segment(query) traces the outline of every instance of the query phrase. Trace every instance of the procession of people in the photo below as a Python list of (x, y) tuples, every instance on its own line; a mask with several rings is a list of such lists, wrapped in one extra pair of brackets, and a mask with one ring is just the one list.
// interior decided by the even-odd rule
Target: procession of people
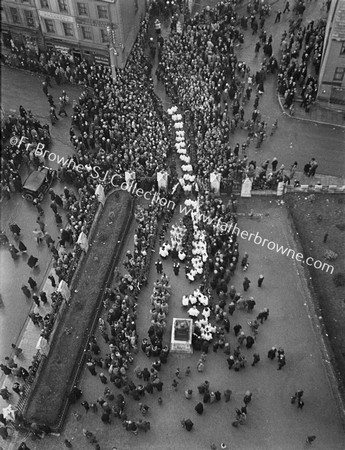
[[(249, 177), (260, 188), (275, 188), (280, 181), (289, 182), (293, 179), (298, 163), (293, 163), (288, 171), (276, 158), (259, 163), (247, 157), (249, 146), (260, 147), (264, 140), (274, 135), (278, 122), (271, 124), (271, 134), (259, 108), (266, 77), (277, 75), (278, 93), (284, 97), (284, 107), (291, 111), (297, 90), (301, 88), (302, 106), (308, 111), (317, 94), (316, 76), (320, 62), (325, 24), (322, 20), (290, 27), (289, 33), (282, 37), (280, 63), (272, 51), (272, 35), (267, 38), (263, 18), (268, 11), (255, 0), (250, 16), (252, 32), (262, 23), (259, 43), (254, 52), (259, 55), (262, 44), (264, 52), (261, 68), (255, 75), (246, 63), (238, 61), (235, 48), (243, 43), (248, 19), (238, 17), (236, 1), (222, 2), (193, 16), (186, 14), (182, 34), (178, 25), (179, 13), (186, 13), (182, 1), (172, 1), (169, 8), (157, 0), (153, 2), (142, 24), (125, 70), (118, 70), (115, 82), (109, 68), (74, 59), (55, 50), (29, 59), (22, 49), (15, 49), (5, 62), (45, 76), (42, 92), (48, 98), (52, 126), (56, 123), (54, 100), (48, 93), (53, 78), (57, 84), (76, 83), (84, 87), (78, 100), (69, 105), (66, 92), (62, 91), (58, 116), (71, 116), (70, 140), (73, 151), (66, 164), (60, 164), (57, 180), (65, 185), (62, 196), (50, 189), (50, 206), (59, 230), (59, 242), (55, 241), (46, 227), (44, 211), (39, 201), (35, 202), (38, 216), (32, 236), (22, 236), (20, 224), (9, 223), (9, 233), (1, 231), (2, 240), (14, 260), (25, 256), (27, 239), (36, 240), (36, 246), (46, 245), (52, 254), (55, 277), (50, 274), (52, 287), (57, 289), (62, 281), (69, 285), (82, 253), (78, 240), (81, 233), (88, 235), (99, 203), (95, 190), (101, 184), (107, 194), (112, 187), (111, 180), (123, 181), (127, 171), (135, 172), (136, 179), (150, 190), (157, 191), (156, 175), (161, 170), (169, 171), (169, 189), (179, 181), (180, 165), (175, 163), (176, 152), (174, 123), (154, 91), (153, 75), (164, 85), (166, 92), (183, 117), (179, 136), (185, 136), (188, 149), (186, 156), (199, 182), (199, 189), (183, 197), (181, 185), (176, 191), (166, 190), (167, 198), (177, 202), (192, 199), (198, 202), (198, 213), (213, 219), (211, 223), (196, 219), (194, 212), (181, 216), (156, 202), (136, 207), (133, 247), (127, 250), (123, 266), (118, 269), (113, 286), (107, 290), (97, 332), (87, 344), (86, 367), (91, 376), (98, 378), (104, 394), (96, 399), (74, 386), (70, 395), (71, 403), (95, 414), (106, 425), (118, 419), (129, 433), (148, 432), (154, 425), (151, 421), (129, 416), (126, 409), (129, 402), (138, 402), (138, 415), (150, 416), (150, 408), (145, 403), (146, 393), (164, 407), (164, 392), (172, 388), (176, 394), (196, 402), (189, 418), (181, 417), (181, 425), (188, 433), (198, 428), (196, 415), (202, 415), (211, 403), (230, 401), (233, 386), (217, 386), (216, 378), (199, 386), (193, 386), (193, 372), (204, 372), (210, 350), (224, 354), (224, 368), (232, 373), (253, 370), (276, 359), (276, 370), (283, 370), (290, 358), (282, 347), (273, 341), (271, 349), (259, 348), (260, 327), (269, 327), (269, 310), (266, 306), (257, 311), (254, 290), (262, 287), (265, 276), (257, 272), (257, 288), (244, 273), (249, 269), (250, 255), (242, 253), (235, 230), (237, 219), (237, 201), (233, 195), (226, 203), (213, 195), (209, 186), (210, 173), (220, 173), (224, 184)], [(3, 138), (11, 143), (2, 150), (2, 198), (9, 200), (12, 193), (21, 191), (20, 166), (41, 167), (45, 161), (35, 156), (32, 146), (41, 143), (48, 149), (50, 142), (49, 125), (43, 125), (21, 106), (19, 116), (11, 115), (5, 122)], [(195, 370), (177, 368), (171, 386), (164, 368), (170, 358), (167, 333), (172, 286), (179, 280), (181, 270), (194, 292), (183, 295), (181, 302), (184, 313), (193, 320), (192, 348), (201, 355)], [(37, 305), (29, 317), (47, 340), (62, 300), (56, 292), (48, 298), (33, 278), (40, 261), (35, 255), (30, 255), (27, 262), (31, 275), (21, 282), (23, 295)], [(1, 390), (2, 398), (11, 402), (14, 394), (20, 398), (24, 393), (26, 378), (35, 375), (37, 367), (28, 371), (9, 357), (0, 367), (13, 386)], [(141, 289), (148, 284), (154, 256), (157, 275), (149, 306), (150, 322), (146, 337), (137, 333), (137, 312)], [(245, 390), (243, 405), (234, 405), (229, 424), (236, 428), (250, 424), (251, 390)], [(156, 55), (151, 51), (151, 61), (147, 56), (147, 47), (153, 48), (149, 40), (149, 31), (154, 23), (159, 62), (154, 74), (152, 70)], [(168, 37), (163, 37), (159, 17), (162, 13), (171, 17), (171, 29)], [(315, 175), (318, 164), (314, 157), (303, 169), (308, 178)], [(94, 433), (83, 428), (83, 435), (94, 448), (101, 448)], [(137, 354), (142, 351), (147, 359), (147, 366), (132, 368)], [(18, 145), (11, 138), (24, 134), (32, 145)], [(244, 129), (248, 137), (240, 144), (233, 134)], [(293, 398), (300, 410), (304, 405), (300, 389)], [(242, 271), (242, 286), (234, 286), (232, 277)], [(183, 377), (191, 386), (181, 394), (178, 387)], [(41, 317), (40, 306), (51, 304), (52, 312)], [(176, 278), (169, 278), (164, 271), (168, 265)], [(6, 429), (6, 419), (2, 418), (0, 430)], [(220, 229), (218, 223), (227, 223), (226, 229)], [(317, 72), (311, 75), (310, 61)], [(257, 91), (251, 108), (252, 91)], [(227, 448), (223, 439), (219, 448)], [(203, 397), (194, 398), (195, 390)], [(296, 62), (301, 52), (302, 63)], [(6, 430), (0, 434), (6, 440)]]

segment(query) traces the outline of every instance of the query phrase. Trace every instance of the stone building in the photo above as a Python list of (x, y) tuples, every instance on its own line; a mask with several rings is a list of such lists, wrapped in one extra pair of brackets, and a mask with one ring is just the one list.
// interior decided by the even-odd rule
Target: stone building
[(14, 45), (22, 45), (33, 51), (55, 48), (63, 52), (72, 52), (73, 56), (77, 58), (83, 57), (93, 62), (109, 64), (109, 40), (113, 38), (113, 46), (116, 51), (116, 65), (121, 68), (124, 66), (138, 32), (140, 23), (144, 16), (146, 7), (146, 1), (138, 0), (37, 0), (3, 0), (1, 12), (2, 28), (2, 41), (5, 48)]
[(318, 101), (325, 103), (333, 109), (345, 109), (345, 0), (333, 0), (329, 12), (326, 29), (323, 55), (320, 68), (319, 77)]

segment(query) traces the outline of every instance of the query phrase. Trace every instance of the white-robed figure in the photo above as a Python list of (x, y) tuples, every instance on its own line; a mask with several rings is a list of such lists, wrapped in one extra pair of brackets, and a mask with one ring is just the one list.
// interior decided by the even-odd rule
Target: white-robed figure
[(169, 254), (171, 249), (171, 245), (168, 242), (164, 242), (161, 246), (159, 250), (159, 253), (162, 258), (165, 259), (167, 258)]
[(210, 317), (211, 311), (209, 307), (208, 306), (204, 307), (204, 308), (202, 312), (202, 315), (206, 318), (204, 319), (208, 319)]
[(188, 311), (189, 316), (192, 317), (198, 317), (200, 313), (196, 306), (197, 305), (193, 305)]
[(189, 306), (189, 296), (185, 295), (182, 298), (182, 306)]
[(189, 280), (191, 282), (195, 281), (195, 276), (196, 278), (197, 272), (194, 270), (196, 269), (191, 268), (186, 275), (186, 276)]
[(200, 275), (203, 273), (203, 265), (204, 265), (202, 260), (200, 256), (199, 256), (192, 258), (192, 260), (191, 261), (193, 265), (193, 272)]
[(204, 327), (208, 324), (208, 320), (206, 319), (199, 319), (194, 322), (197, 327), (198, 325), (198, 329), (199, 327), (200, 329)]
[(206, 331), (202, 331), (201, 334), (201, 338), (205, 340), (210, 341), (214, 338), (213, 337), (212, 333)]
[(183, 249), (183, 239), (185, 234), (187, 230), (185, 226), (186, 225), (180, 224), (182, 225), (172, 225), (170, 232), (171, 248), (176, 248), (178, 252)]
[(180, 261), (184, 261), (186, 257), (186, 253), (185, 253), (182, 248), (178, 253), (178, 257)]

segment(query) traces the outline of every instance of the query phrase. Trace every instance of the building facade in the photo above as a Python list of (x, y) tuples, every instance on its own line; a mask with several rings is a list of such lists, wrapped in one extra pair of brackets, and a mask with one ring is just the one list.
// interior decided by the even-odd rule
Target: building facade
[(2, 41), (4, 46), (10, 47), (12, 42), (16, 45), (23, 45), (27, 48), (34, 51), (54, 48), (64, 52), (71, 52), (75, 58), (84, 58), (96, 63), (109, 64), (109, 40), (111, 35), (116, 53), (116, 66), (123, 69), (137, 35), (140, 25), (145, 13), (146, 2), (141, 0), (27, 0), (3, 0), (1, 13), (2, 27)]
[(319, 79), (318, 100), (323, 103), (327, 103), (330, 108), (345, 110), (345, 0), (333, 0), (329, 12), (326, 29), (323, 55), (320, 68)]

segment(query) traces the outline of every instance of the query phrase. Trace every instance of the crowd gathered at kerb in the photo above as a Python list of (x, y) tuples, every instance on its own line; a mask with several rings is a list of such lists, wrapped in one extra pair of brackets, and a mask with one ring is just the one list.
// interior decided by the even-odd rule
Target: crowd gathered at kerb
[[(9, 230), (1, 231), (1, 245), (7, 245), (14, 260), (26, 252), (25, 240), (35, 238), (38, 246), (47, 245), (52, 253), (56, 278), (51, 277), (52, 286), (57, 287), (62, 280), (69, 284), (82, 253), (81, 247), (77, 242), (80, 233), (88, 234), (99, 203), (95, 190), (101, 182), (106, 193), (112, 188), (110, 181), (114, 176), (121, 184), (126, 171), (134, 171), (139, 185), (146, 190), (157, 190), (157, 172), (166, 170), (169, 175), (167, 188), (160, 194), (177, 205), (182, 200), (214, 219), (211, 224), (200, 223), (193, 212), (172, 224), (174, 212), (157, 202), (136, 209), (134, 247), (127, 252), (123, 275), (120, 268), (116, 273), (116, 287), (108, 290), (99, 327), (102, 344), (93, 336), (88, 345), (86, 367), (104, 386), (104, 396), (97, 399), (86, 398), (76, 385), (69, 396), (72, 403), (79, 402), (107, 424), (119, 419), (127, 430), (136, 434), (150, 429), (150, 421), (127, 417), (126, 404), (133, 399), (137, 401), (142, 416), (149, 414), (144, 396), (157, 394), (157, 403), (162, 403), (164, 365), (168, 360), (169, 348), (164, 342), (168, 319), (171, 282), (164, 272), (165, 263), (173, 265), (175, 277), (183, 266), (188, 281), (195, 282), (195, 293), (183, 298), (187, 315), (194, 320), (193, 349), (200, 352), (199, 365), (182, 373), (177, 367), (172, 387), (177, 392), (180, 378), (204, 369), (210, 349), (223, 352), (230, 370), (237, 372), (254, 367), (262, 359), (276, 360), (276, 369), (281, 370), (286, 363), (284, 348), (274, 347), (255, 354), (248, 365), (245, 351), (254, 345), (260, 326), (269, 326), (269, 308), (261, 309), (249, 323), (250, 332), (245, 332), (240, 323), (230, 326), (231, 315), (236, 314), (236, 320), (246, 320), (245, 312), (255, 309), (254, 297), (244, 298), (252, 280), (244, 277), (243, 286), (233, 286), (231, 280), (235, 270), (246, 271), (250, 262), (247, 253), (241, 257), (237, 236), (230, 227), (219, 231), (216, 221), (237, 224), (237, 202), (234, 196), (225, 204), (211, 195), (209, 181), (211, 172), (221, 173), (223, 187), (249, 177), (253, 182), (253, 188), (274, 189), (279, 181), (292, 182), (298, 163), (291, 161), (289, 170), (275, 158), (258, 165), (246, 156), (249, 145), (259, 147), (276, 132), (279, 123), (268, 124), (261, 118), (260, 101), (267, 77), (277, 77), (278, 92), (284, 99), (284, 106), (293, 114), (294, 102), (300, 95), (302, 106), (308, 111), (317, 93), (317, 74), (320, 62), (325, 24), (323, 20), (304, 23), (304, 2), (299, 0), (293, 9), (290, 29), (282, 35), (279, 55), (272, 54), (272, 35), (265, 31), (265, 19), (271, 8), (257, 0), (248, 4), (246, 16), (238, 16), (236, 1), (224, 1), (191, 17), (181, 1), (164, 2), (155, 0), (147, 13), (125, 68), (113, 80), (109, 67), (93, 64), (53, 50), (37, 54), (12, 44), (11, 55), (1, 55), (3, 63), (39, 74), (43, 78), (42, 95), (46, 97), (52, 127), (59, 120), (71, 120), (70, 139), (74, 152), (68, 159), (76, 164), (61, 164), (58, 169), (58, 180), (65, 185), (62, 196), (50, 189), (51, 207), (61, 234), (57, 243), (52, 238), (43, 218), (47, 214), (36, 200), (37, 224), (32, 236), (22, 236), (20, 224), (9, 223)], [(3, 123), (1, 163), (1, 199), (5, 202), (22, 189), (20, 171), (23, 165), (35, 169), (45, 164), (45, 159), (34, 152), (38, 142), (50, 146), (50, 126), (37, 120), (32, 112), (20, 106), (18, 115), (11, 114)], [(34, 300), (36, 306), (30, 317), (34, 324), (42, 329), (41, 336), (48, 341), (62, 301), (62, 295), (55, 291), (49, 300), (45, 292), (37, 292), (37, 282), (32, 277), (21, 281), (23, 294)], [(139, 337), (136, 330), (136, 311), (140, 289), (147, 284), (151, 261), (156, 239), (160, 242), (160, 253), (156, 265), (158, 276), (151, 298), (151, 322), (147, 337)], [(19, 355), (8, 357), (0, 366), (12, 384), (1, 390), (2, 397), (13, 403), (13, 396), (25, 396), (25, 382), (35, 376), (39, 362), (34, 360), (28, 370), (20, 366), (20, 349), (14, 348)], [(220, 392), (215, 383), (206, 381), (193, 392), (189, 390), (184, 393), (187, 399), (199, 399), (194, 411), (201, 415), (209, 402), (230, 401), (231, 389)], [(248, 26), (259, 37), (255, 51), (262, 60), (261, 69), (254, 74), (247, 64), (236, 57), (237, 45), (243, 43)], [(156, 50), (159, 56), (156, 74), (176, 108), (167, 113), (153, 89), (152, 69)], [(252, 394), (248, 391), (243, 393), (243, 404), (234, 409), (233, 427), (245, 425)], [(32, 435), (42, 437), (49, 427), (27, 424), (18, 410), (15, 421), (29, 427)], [(147, 354), (147, 367), (135, 367), (135, 380), (128, 375), (138, 351)], [(77, 83), (85, 88), (78, 100), (69, 105), (68, 83)], [(181, 150), (180, 159), (193, 170), (184, 175), (184, 182), (180, 183), (176, 149)], [(58, 116), (49, 89), (53, 82), (61, 86)], [(162, 37), (160, 19), (170, 17), (171, 28), (168, 37)], [(305, 175), (314, 176), (318, 163), (313, 159), (304, 166)], [(97, 448), (101, 448), (95, 435), (84, 429), (85, 438)], [(236, 142), (236, 132), (239, 128), (249, 131), (245, 142)], [(40, 315), (40, 304), (51, 303), (51, 312), (45, 316)], [(187, 432), (194, 428), (191, 418), (180, 418)], [(6, 439), (7, 420), (0, 414), (2, 438)], [(25, 136), (31, 145), (13, 143), (12, 137)], [(303, 407), (302, 392), (293, 397), (299, 408)], [(40, 262), (31, 254), (29, 267), (34, 269)], [(154, 21), (156, 33), (153, 43), (148, 30)], [(61, 211), (66, 211), (67, 225), (62, 228)], [(265, 277), (259, 274), (255, 283), (259, 289)], [(182, 28), (178, 20), (181, 11), (186, 15)], [(96, 178), (90, 175), (97, 165), (100, 177)], [(74, 170), (80, 164), (83, 170)]]

